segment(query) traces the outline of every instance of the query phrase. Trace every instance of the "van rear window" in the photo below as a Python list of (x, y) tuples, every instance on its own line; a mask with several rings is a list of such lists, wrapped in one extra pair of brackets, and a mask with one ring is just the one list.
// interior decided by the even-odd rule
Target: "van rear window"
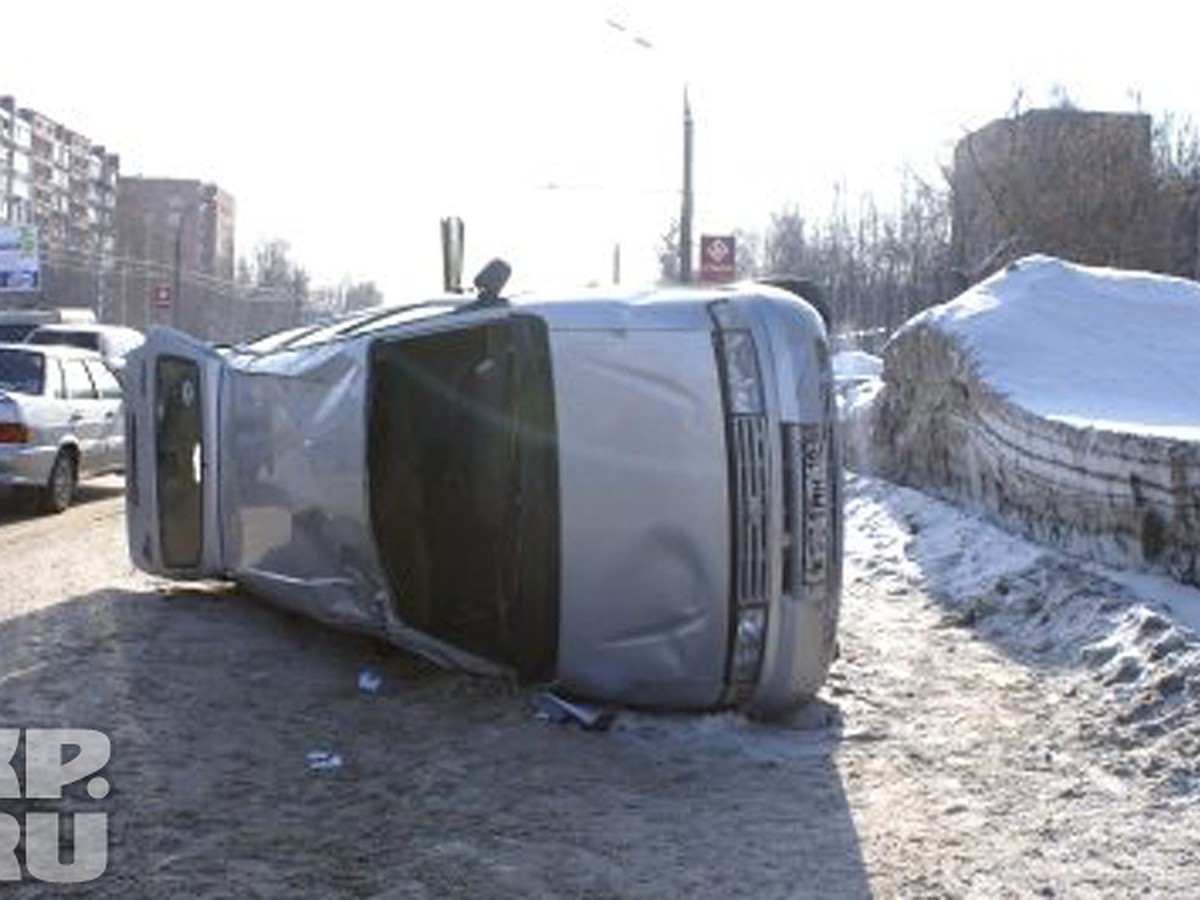
[(0, 349), (0, 389), (21, 393), (40, 395), (43, 391), (45, 361), (42, 353), (15, 349)]
[(43, 345), (63, 345), (88, 350), (99, 350), (99, 335), (95, 332), (54, 329), (53, 330), (39, 329), (31, 334), (28, 339), (28, 343)]

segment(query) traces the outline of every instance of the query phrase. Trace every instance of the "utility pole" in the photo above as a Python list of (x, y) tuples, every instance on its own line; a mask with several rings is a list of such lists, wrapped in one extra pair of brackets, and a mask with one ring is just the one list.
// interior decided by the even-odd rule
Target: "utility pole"
[(175, 232), (173, 270), (171, 302), (171, 326), (179, 328), (179, 319), (178, 310), (181, 302), (182, 266), (182, 235), (186, 211), (181, 211)]
[(683, 100), (683, 180), (679, 238), (679, 275), (682, 283), (689, 284), (692, 280), (692, 228), (693, 210), (692, 161), (693, 123), (687, 89), (685, 85)]

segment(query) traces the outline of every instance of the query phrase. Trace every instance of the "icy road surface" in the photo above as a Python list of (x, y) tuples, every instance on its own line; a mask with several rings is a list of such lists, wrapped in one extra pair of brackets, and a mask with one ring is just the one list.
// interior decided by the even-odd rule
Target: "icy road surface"
[[(732, 715), (670, 716), (622, 712), (606, 734), (539, 722), (524, 690), (439, 672), (383, 646), (330, 631), (232, 591), (191, 591), (136, 575), (124, 556), (120, 498), (112, 486), (88, 487), (79, 506), (54, 519), (0, 513), (0, 720), (8, 727), (56, 725), (99, 728), (111, 734), (110, 796), (99, 802), (69, 792), (67, 808), (110, 813), (110, 871), (82, 892), (89, 897), (712, 897), (1187, 897), (1200, 895), (1196, 642), (1182, 621), (1196, 610), (1196, 593), (1142, 578), (1132, 587), (1008, 536), (918, 493), (854, 478), (849, 491), (847, 588), (840, 659), (822, 699), (786, 723), (764, 726)], [(358, 676), (367, 664), (381, 675), (377, 694), (360, 693)], [(13, 897), (42, 897), (40, 885), (6, 886)], [(22, 801), (0, 801), (0, 812), (22, 814)]]

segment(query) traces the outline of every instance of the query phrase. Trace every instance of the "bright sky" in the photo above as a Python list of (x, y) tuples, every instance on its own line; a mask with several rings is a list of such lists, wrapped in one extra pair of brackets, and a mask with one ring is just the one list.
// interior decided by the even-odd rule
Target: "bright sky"
[(555, 0), (300, 3), (212, 0), (184, 5), (153, 0), (40, 0), (7, 5), (0, 67), (0, 91), (121, 153), (123, 174), (214, 180), (236, 198), (239, 255), (265, 238), (282, 237), (319, 283), (347, 277), (376, 280), (392, 302), (440, 289), (438, 219), (456, 213), (466, 220), (467, 278), (493, 254), (513, 262), (515, 288), (609, 280), (614, 244), (621, 243), (625, 282), (653, 279), (658, 239), (679, 211), (682, 85), (688, 83), (695, 117), (696, 234), (763, 228), (771, 213), (792, 205), (818, 219), (829, 209), (836, 184), (892, 202), (905, 164), (935, 174), (961, 133), (1007, 113), (1023, 87), (1026, 107), (1046, 104), (1057, 84), (1084, 108), (1122, 110), (1167, 111), (1200, 117), (1191, 71), (1200, 6), (1189, 2), (1126, 5), (1016, 0), (1000, 4), (771, 1)]

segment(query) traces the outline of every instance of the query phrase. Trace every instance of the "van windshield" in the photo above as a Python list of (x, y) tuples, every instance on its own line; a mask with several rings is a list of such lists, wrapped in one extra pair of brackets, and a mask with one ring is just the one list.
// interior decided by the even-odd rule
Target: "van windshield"
[(558, 510), (553, 398), (545, 323), (533, 318), (514, 317), (509, 320), (402, 339), (380, 338), (371, 350), (368, 457), (372, 522), (379, 552), (390, 579), (399, 614), (407, 624), (455, 646), (515, 668), (525, 678), (543, 677), (552, 671), (557, 647), (558, 589)]

